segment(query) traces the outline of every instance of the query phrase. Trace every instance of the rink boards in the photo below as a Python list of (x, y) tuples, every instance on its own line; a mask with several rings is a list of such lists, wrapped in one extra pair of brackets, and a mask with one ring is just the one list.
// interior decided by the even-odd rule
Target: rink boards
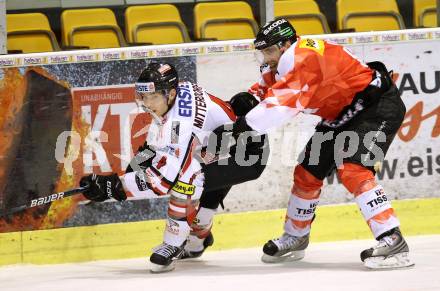
[[(145, 257), (151, 255), (151, 249), (161, 241), (165, 224), (163, 220), (148, 221), (68, 228), (10, 233), (0, 234), (0, 265), (5, 265), (21, 263), (44, 264), (50, 264), (108, 259), (115, 259)], [(213, 229), (215, 243), (211, 250), (223, 250), (239, 248), (261, 247), (265, 242), (281, 233), (285, 209), (238, 213), (220, 214), (215, 217)], [(311, 235), (311, 243), (318, 242), (365, 239), (372, 239), (370, 231), (356, 205), (352, 204), (323, 206), (318, 208)], [(395, 201), (393, 205), (402, 224), (401, 228), (403, 233), (408, 236), (431, 234), (440, 234), (440, 199), (436, 198), (411, 200)]]
[[(0, 147), (0, 209), (6, 209), (24, 203), (33, 195), (41, 196), (75, 187), (82, 175), (93, 172), (98, 173), (123, 172), (132, 153), (145, 138), (145, 134), (136, 135), (148, 117), (133, 112), (133, 83), (142, 69), (150, 61), (169, 61), (177, 65), (181, 79), (197, 82), (213, 94), (226, 100), (237, 92), (245, 90), (258, 79), (259, 72), (251, 40), (198, 43), (113, 49), (0, 56), (0, 93), (2, 97), (0, 127), (3, 138)], [(321, 38), (348, 46), (362, 61), (382, 60), (397, 76), (397, 85), (407, 108), (407, 115), (403, 125), (391, 147), (378, 178), (389, 196), (395, 200), (440, 197), (440, 29), (418, 29), (389, 32), (336, 34), (312, 37)], [(85, 204), (80, 195), (53, 203), (50, 208), (44, 208), (0, 221), (0, 233), (0, 264), (23, 262), (48, 263), (91, 260), (105, 258), (133, 257), (146, 254), (153, 245), (160, 241), (167, 199), (130, 200), (124, 204), (117, 203)], [(284, 209), (290, 192), (292, 172), (297, 156), (312, 133), (317, 119), (311, 116), (299, 116), (296, 120), (270, 134), (271, 156), (266, 170), (258, 180), (234, 187), (225, 202), (226, 211), (234, 214), (221, 214), (217, 220), (218, 230), (216, 248), (225, 248), (257, 246), (281, 231)], [(421, 233), (437, 233), (440, 228), (433, 218), (422, 223), (422, 218), (431, 215), (428, 200), (408, 202), (415, 214), (406, 216), (399, 211), (407, 201), (396, 203), (397, 213), (412, 234), (416, 234), (416, 224)], [(354, 206), (332, 206), (321, 209), (328, 214), (325, 220), (334, 223), (317, 230), (320, 224), (313, 225), (318, 240), (338, 239), (322, 233), (340, 231), (338, 213), (349, 207), (354, 220), (359, 223), (355, 228), (347, 227), (346, 239), (358, 238), (351, 229), (361, 228), (365, 233), (361, 237), (368, 237), (368, 229)], [(335, 176), (327, 178), (320, 203), (332, 205), (354, 201), (351, 196), (338, 182)], [(86, 148), (85, 143), (92, 129), (107, 132), (107, 141), (99, 140), (97, 148)], [(68, 147), (63, 132), (75, 132)], [(66, 159), (55, 152), (58, 147), (67, 148)], [(242, 242), (235, 239), (241, 232), (251, 234)], [(267, 218), (267, 227), (261, 227), (260, 217)]]

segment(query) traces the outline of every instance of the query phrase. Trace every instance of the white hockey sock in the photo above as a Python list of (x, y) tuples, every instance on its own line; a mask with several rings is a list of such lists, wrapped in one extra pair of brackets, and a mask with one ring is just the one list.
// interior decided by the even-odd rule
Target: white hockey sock
[(175, 220), (169, 217), (168, 217), (164, 234), (164, 242), (170, 245), (177, 246), (175, 247), (180, 247), (187, 239), (189, 235), (190, 231), (190, 227), (187, 222), (188, 221), (181, 221)]
[(186, 250), (191, 251), (197, 252), (203, 250), (203, 243), (205, 238), (209, 233), (212, 227), (213, 220), (216, 210), (201, 207), (197, 214), (195, 221), (192, 225), (192, 229), (185, 248)]
[(289, 199), (286, 218), (284, 229), (285, 232), (291, 235), (299, 237), (304, 236), (310, 233), (311, 224), (314, 214), (316, 208), (319, 203), (319, 198), (315, 199), (304, 199), (297, 196), (293, 192)]
[(216, 212), (216, 210), (201, 207), (198, 212), (194, 221), (192, 225), (193, 229), (192, 233), (196, 234), (199, 232), (208, 231), (212, 228), (213, 218)]
[(356, 197), (356, 201), (361, 211), (375, 238), (376, 238), (383, 233), (396, 227), (400, 225), (399, 219), (395, 216), (394, 211), (389, 200), (384, 191), (382, 186), (379, 185), (368, 191), (362, 193)]

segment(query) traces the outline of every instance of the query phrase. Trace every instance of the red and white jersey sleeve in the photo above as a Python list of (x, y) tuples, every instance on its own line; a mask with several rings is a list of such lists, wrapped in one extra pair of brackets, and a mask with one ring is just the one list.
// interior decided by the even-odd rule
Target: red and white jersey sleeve
[[(177, 180), (186, 184), (195, 186), (196, 195), (200, 195), (203, 188), (204, 179), (200, 162), (195, 158), (195, 154), (199, 148), (207, 145), (209, 135), (215, 128), (228, 122), (235, 121), (235, 116), (227, 103), (205, 92), (200, 86), (187, 82), (179, 83), (179, 87), (175, 103), (163, 119), (161, 124), (152, 123), (149, 130), (147, 143), (154, 149), (156, 153), (151, 166), (146, 169), (145, 173), (147, 177), (146, 181), (139, 181), (139, 178), (134, 177), (135, 173), (125, 174), (132, 177), (125, 177), (125, 185), (134, 196), (149, 197), (152, 191), (157, 195), (166, 195), (173, 187)], [(132, 183), (137, 180), (137, 185)], [(131, 183), (126, 183), (130, 179)]]
[(279, 61), (277, 73), (274, 77), (276, 82), (268, 85), (269, 75), (265, 78), (265, 83), (268, 87), (263, 97), (263, 101), (246, 115), (246, 120), (250, 127), (261, 133), (267, 133), (269, 129), (283, 125), (299, 113), (314, 114), (326, 119), (332, 120), (336, 118), (345, 106), (351, 103), (356, 93), (362, 91), (372, 80), (373, 71), (355, 57), (345, 48), (339, 45), (320, 40), (298, 38), (297, 42), (284, 52)]

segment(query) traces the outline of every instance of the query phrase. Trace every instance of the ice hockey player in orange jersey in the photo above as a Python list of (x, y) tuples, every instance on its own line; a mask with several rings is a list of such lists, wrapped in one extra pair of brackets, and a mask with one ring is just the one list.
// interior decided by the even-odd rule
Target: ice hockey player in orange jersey
[[(279, 238), (270, 240), (264, 246), (262, 260), (267, 263), (283, 261), (287, 258), (302, 259), (309, 242), (309, 236), (315, 210), (318, 204), (324, 178), (336, 170), (342, 183), (348, 191), (353, 194), (358, 205), (378, 244), (362, 252), (361, 259), (366, 267), (373, 268), (405, 267), (412, 265), (408, 255), (409, 250), (399, 228), (400, 223), (382, 186), (377, 183), (374, 176), (404, 118), (406, 109), (385, 65), (379, 62), (364, 63), (358, 59), (347, 49), (341, 46), (324, 40), (298, 37), (295, 30), (285, 18), (267, 23), (261, 28), (254, 42), (258, 57), (262, 64), (260, 81), (252, 86), (249, 92), (261, 98), (261, 102), (244, 117), (237, 120), (234, 125), (234, 132), (236, 136), (242, 132), (252, 130), (260, 134), (267, 133), (271, 128), (278, 127), (293, 119), (299, 113), (319, 115), (323, 120), (316, 126), (316, 131), (307, 144), (294, 171), (293, 184), (288, 204), (283, 234)], [(360, 142), (350, 149), (356, 139)]]

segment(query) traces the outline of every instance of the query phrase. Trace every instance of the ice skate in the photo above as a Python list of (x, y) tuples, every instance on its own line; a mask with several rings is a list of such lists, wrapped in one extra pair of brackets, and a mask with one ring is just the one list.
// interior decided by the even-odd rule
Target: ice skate
[(372, 269), (383, 269), (400, 268), (414, 266), (409, 257), (409, 248), (400, 231), (399, 228), (395, 228), (387, 233), (380, 239), (378, 244), (372, 248), (362, 251), (360, 255), (362, 261), (367, 268)]
[(178, 247), (174, 246), (164, 243), (153, 249), (153, 253), (150, 257), (151, 267), (150, 271), (153, 273), (159, 273), (166, 272), (174, 270), (175, 266), (175, 260), (179, 259), (183, 252), (184, 246)]
[(284, 233), (280, 238), (274, 239), (269, 241), (264, 245), (263, 250), (264, 253), (262, 257), (262, 261), (266, 263), (277, 263), (287, 261), (293, 261), (300, 260), (304, 257), (306, 249), (309, 243), (309, 235), (301, 237), (292, 236), (286, 233)]
[(200, 239), (195, 236), (191, 235), (188, 239), (183, 252), (180, 258), (181, 259), (186, 259), (197, 258), (201, 256), (208, 247), (213, 245), (214, 241), (214, 239), (212, 233), (209, 233), (209, 234), (206, 238), (202, 239)]

